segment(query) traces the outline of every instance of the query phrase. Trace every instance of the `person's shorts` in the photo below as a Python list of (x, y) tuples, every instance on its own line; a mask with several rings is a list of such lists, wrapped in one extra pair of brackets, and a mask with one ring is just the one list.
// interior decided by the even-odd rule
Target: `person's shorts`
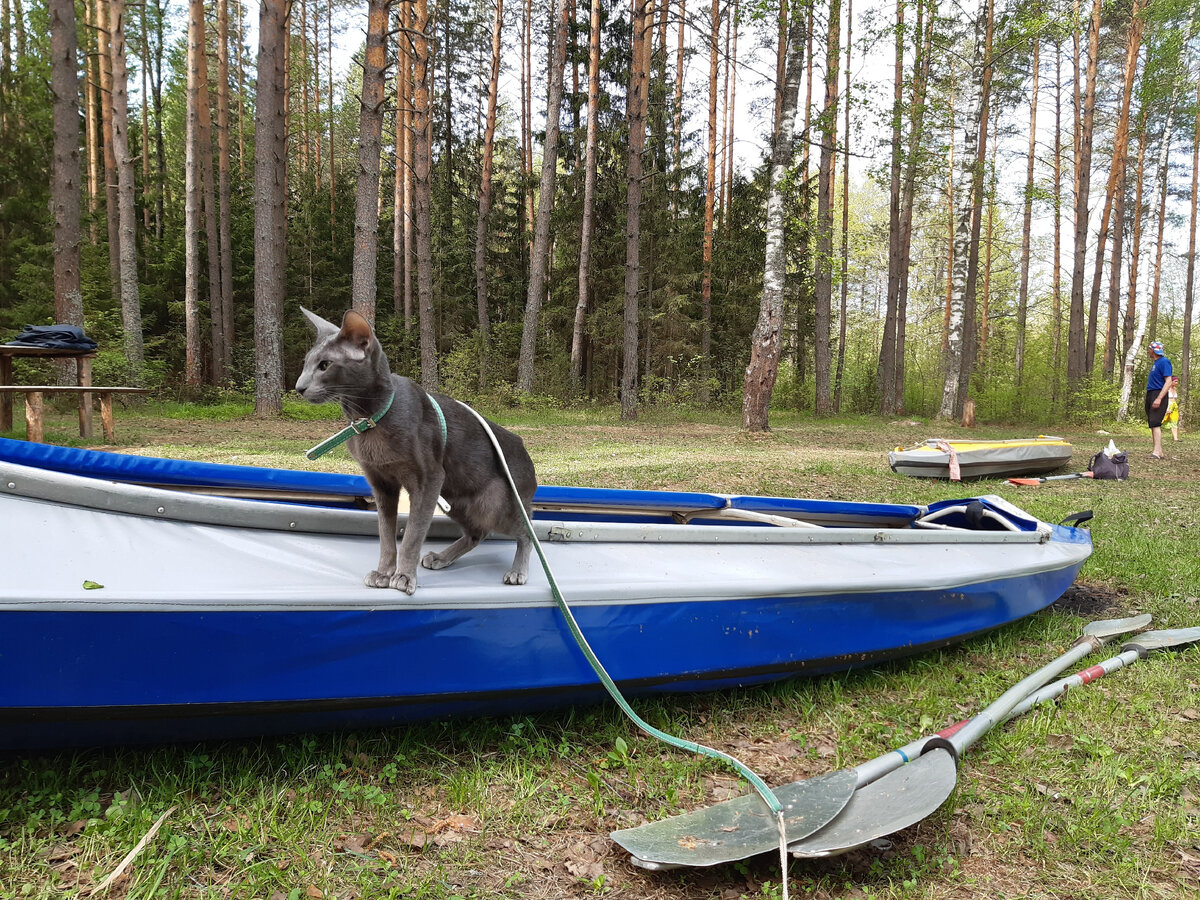
[(1161, 427), (1168, 407), (1168, 400), (1164, 397), (1158, 408), (1154, 408), (1152, 404), (1154, 400), (1158, 395), (1160, 391), (1151, 391), (1147, 390), (1145, 397), (1145, 412), (1149, 428), (1157, 428)]

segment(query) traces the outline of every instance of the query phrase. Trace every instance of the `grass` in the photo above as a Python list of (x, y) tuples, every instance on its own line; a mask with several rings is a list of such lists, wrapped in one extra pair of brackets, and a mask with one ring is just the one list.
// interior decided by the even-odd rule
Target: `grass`
[[(635, 731), (610, 704), (534, 716), (427, 723), (409, 728), (151, 748), (125, 748), (6, 757), (0, 775), (0, 898), (83, 897), (121, 861), (166, 810), (175, 807), (162, 828), (106, 896), (189, 898), (669, 898), (711, 900), (778, 897), (778, 862), (758, 859), (708, 872), (648, 873), (631, 867), (606, 836), (610, 830), (711, 802), (744, 789), (726, 769), (658, 745)], [(621, 424), (612, 409), (516, 411), (487, 411), (522, 434), (546, 483), (685, 489), (922, 503), (966, 493), (998, 492), (1051, 522), (1079, 509), (1093, 508), (1095, 551), (1074, 591), (1047, 612), (953, 648), (867, 669), (746, 690), (638, 701), (638, 712), (657, 727), (737, 753), (775, 784), (853, 765), (976, 710), (1072, 641), (1086, 620), (1149, 611), (1160, 628), (1200, 624), (1200, 562), (1195, 549), (1200, 517), (1200, 450), (1193, 440), (1168, 445), (1168, 462), (1152, 463), (1144, 429), (1116, 428), (1115, 441), (1131, 453), (1129, 483), (1074, 481), (1023, 489), (992, 481), (961, 487), (900, 478), (887, 471), (885, 450), (944, 430), (854, 418), (831, 423), (778, 415), (770, 435), (744, 435), (731, 413), (651, 411), (637, 424)], [(964, 760), (955, 796), (929, 820), (891, 837), (888, 848), (790, 866), (792, 896), (817, 898), (1168, 897), (1200, 895), (1199, 648), (1162, 653), (989, 734)], [(208, 408), (150, 403), (118, 411), (118, 450), (216, 461), (357, 471), (343, 449), (311, 465), (300, 454), (334, 429), (335, 416), (303, 406), (279, 422), (256, 422), (245, 404), (227, 403), (218, 417)], [(1066, 433), (1076, 446), (1075, 471), (1110, 438), (1090, 428)], [(71, 443), (72, 411), (48, 415), (47, 440)], [(979, 427), (990, 437), (1021, 437), (1020, 427)]]

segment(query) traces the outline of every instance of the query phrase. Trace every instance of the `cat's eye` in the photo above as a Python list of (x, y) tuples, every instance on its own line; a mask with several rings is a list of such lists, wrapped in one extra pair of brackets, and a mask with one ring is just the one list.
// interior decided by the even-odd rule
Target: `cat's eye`
[(327, 370), (330, 364), (329, 360), (323, 360), (318, 363), (317, 367), (319, 371), (323, 371)]

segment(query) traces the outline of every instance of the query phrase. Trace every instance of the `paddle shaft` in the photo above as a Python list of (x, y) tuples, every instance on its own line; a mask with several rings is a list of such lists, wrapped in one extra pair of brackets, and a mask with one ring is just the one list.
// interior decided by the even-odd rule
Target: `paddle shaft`
[[(939, 732), (937, 736), (951, 741), (958, 753), (962, 753), (998, 722), (1003, 721), (1022, 700), (1105, 643), (1105, 639), (1092, 635), (1084, 635), (1068, 651), (1019, 682), (975, 717)], [(859, 787), (869, 784), (890, 773), (919, 756), (930, 738), (924, 737), (860, 765), (855, 768)]]
[(1070, 474), (1066, 475), (1050, 476), (1034, 478), (1011, 478), (1007, 480), (1009, 484), (1024, 485), (1035, 485), (1054, 480), (1069, 480), (1094, 477), (1092, 472), (1087, 472)]

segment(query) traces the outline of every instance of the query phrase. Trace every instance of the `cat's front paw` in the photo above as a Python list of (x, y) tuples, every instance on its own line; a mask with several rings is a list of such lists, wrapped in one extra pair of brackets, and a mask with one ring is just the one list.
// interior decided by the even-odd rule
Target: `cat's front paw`
[(392, 577), (391, 573), (384, 573), (377, 570), (373, 570), (365, 576), (364, 581), (365, 586), (373, 588), (388, 588)]
[(450, 564), (442, 555), (434, 552), (430, 552), (424, 556), (420, 564), (427, 569), (436, 570), (444, 568)]
[(415, 573), (411, 574), (403, 573), (395, 573), (390, 579), (388, 586), (393, 589), (412, 595), (417, 588), (417, 581)]
[(527, 581), (527, 573), (524, 571), (514, 570), (507, 571), (503, 578), (503, 583), (507, 585), (524, 585)]

